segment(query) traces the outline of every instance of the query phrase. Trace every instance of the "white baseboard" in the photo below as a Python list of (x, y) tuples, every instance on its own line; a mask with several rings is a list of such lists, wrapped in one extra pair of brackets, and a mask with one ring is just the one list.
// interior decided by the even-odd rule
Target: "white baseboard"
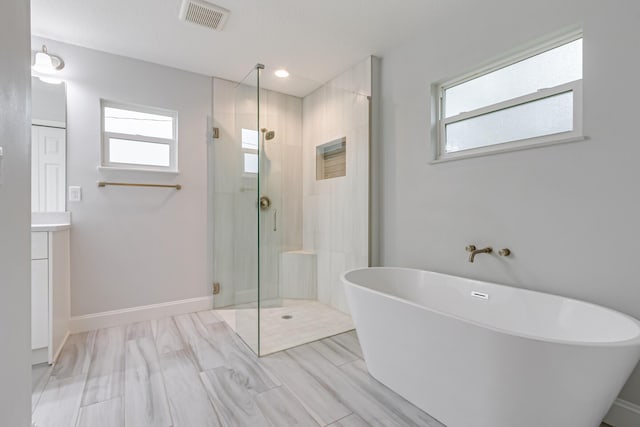
[(32, 359), (31, 361), (32, 365), (40, 364), (45, 363), (48, 361), (48, 347), (32, 350)]
[(621, 399), (616, 399), (613, 404), (609, 412), (603, 421), (608, 424), (614, 427), (635, 427), (640, 426), (640, 405), (635, 404)]
[(70, 333), (76, 333), (116, 326), (124, 325), (130, 323), (156, 319), (169, 316), (213, 309), (213, 296), (206, 296), (195, 298), (123, 309), (71, 317), (70, 322)]
[(64, 338), (63, 339), (57, 350), (55, 350), (55, 354), (50, 358), (49, 363), (50, 364), (55, 364), (57, 361), (63, 348), (67, 341), (70, 335), (70, 331), (67, 331)]

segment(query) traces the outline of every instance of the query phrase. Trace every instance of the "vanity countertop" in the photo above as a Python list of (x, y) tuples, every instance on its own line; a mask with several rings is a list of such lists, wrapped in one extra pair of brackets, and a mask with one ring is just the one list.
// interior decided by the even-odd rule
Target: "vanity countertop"
[(42, 231), (42, 232), (67, 230), (71, 228), (71, 216), (70, 212), (32, 212), (31, 231), (36, 232)]

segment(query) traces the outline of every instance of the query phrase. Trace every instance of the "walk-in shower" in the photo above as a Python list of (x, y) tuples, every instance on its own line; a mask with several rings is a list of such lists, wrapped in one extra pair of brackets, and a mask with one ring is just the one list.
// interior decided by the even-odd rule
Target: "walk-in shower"
[[(263, 355), (343, 332), (353, 328), (339, 276), (345, 269), (367, 266), (369, 262), (369, 166), (371, 57), (327, 84), (314, 84), (301, 80), (283, 83), (270, 77), (273, 72), (258, 64), (240, 84), (218, 79), (213, 80), (213, 118), (220, 137), (212, 140), (209, 153), (211, 195), (212, 253), (212, 281), (220, 283), (220, 293), (214, 296), (214, 305), (225, 320), (257, 354)], [(343, 150), (319, 150), (325, 143), (341, 140)], [(317, 174), (318, 167), (343, 173), (329, 175)]]

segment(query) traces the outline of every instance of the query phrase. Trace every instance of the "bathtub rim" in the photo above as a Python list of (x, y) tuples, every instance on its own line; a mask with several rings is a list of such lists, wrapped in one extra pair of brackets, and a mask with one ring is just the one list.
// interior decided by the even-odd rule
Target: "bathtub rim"
[[(499, 333), (540, 342), (568, 345), (594, 347), (627, 347), (640, 346), (640, 321), (632, 316), (610, 308), (597, 304), (577, 299), (550, 293), (485, 281), (422, 269), (403, 267), (359, 267), (341, 273), (340, 278), (343, 283), (398, 301), (408, 304), (417, 308), (425, 310), (463, 322)], [(615, 315), (622, 316), (636, 325), (638, 329), (638, 335), (628, 340), (607, 342), (581, 341), (572, 341), (520, 333), (514, 331), (493, 326), (432, 308), (424, 306), (414, 302), (355, 283), (347, 279), (348, 274), (362, 270), (400, 270), (416, 272), (427, 272), (442, 276), (464, 279), (505, 288), (513, 288), (526, 293), (543, 294), (577, 302), (610, 312)]]

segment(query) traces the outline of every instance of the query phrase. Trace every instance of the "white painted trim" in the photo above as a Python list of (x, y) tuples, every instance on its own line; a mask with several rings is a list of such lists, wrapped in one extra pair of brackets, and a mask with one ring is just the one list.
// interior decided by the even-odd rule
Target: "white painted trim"
[[(100, 166), (123, 169), (146, 170), (156, 170), (172, 172), (178, 173), (178, 111), (146, 106), (132, 104), (128, 104), (101, 99), (101, 159)], [(126, 134), (111, 132), (107, 132), (105, 128), (105, 108), (111, 108), (158, 115), (162, 115), (166, 117), (171, 117), (173, 125), (173, 131), (172, 138), (163, 138), (149, 137), (132, 134)], [(133, 141), (160, 143), (168, 145), (170, 150), (169, 166), (157, 166), (141, 164), (130, 164), (111, 161), (109, 148), (111, 138), (118, 139), (123, 139)]]
[[(435, 158), (431, 163), (435, 163), (465, 158), (482, 156), (491, 154), (549, 145), (566, 142), (577, 141), (585, 139), (582, 132), (582, 80), (575, 81), (505, 101), (455, 116), (439, 120), (437, 127), (438, 131)], [(517, 140), (514, 140), (451, 152), (446, 152), (446, 125), (485, 115), (498, 112), (566, 93), (572, 93), (573, 121), (573, 130)]]
[[(545, 147), (588, 140), (586, 136), (577, 136), (573, 137), (569, 136), (562, 138), (558, 137), (559, 133), (538, 138), (545, 138), (544, 141), (535, 138), (493, 145), (492, 146), (480, 147), (480, 149), (472, 149), (456, 152), (456, 155), (451, 157), (442, 157), (436, 160), (429, 161), (429, 164), (437, 164), (466, 159), (525, 150)], [(481, 150), (488, 147), (492, 148), (487, 150)]]
[(32, 349), (32, 356), (31, 361), (32, 365), (34, 365), (48, 362), (48, 347), (44, 347), (42, 348), (36, 349)]
[(53, 353), (55, 350), (53, 347), (53, 268), (52, 264), (53, 244), (53, 237), (50, 231), (47, 233), (48, 249), (47, 265), (48, 269), (48, 339), (48, 343), (47, 360), (49, 364), (53, 364)]
[(170, 316), (200, 311), (209, 310), (213, 308), (213, 296), (207, 296), (195, 298), (175, 301), (103, 312), (71, 317), (70, 322), (70, 333), (76, 333), (109, 327), (124, 325), (130, 323), (155, 319)]
[(491, 73), (517, 63), (575, 41), (584, 37), (582, 29), (579, 28), (565, 34), (559, 35), (543, 41), (539, 43), (534, 42), (530, 47), (522, 49), (517, 48), (512, 51), (514, 53), (499, 56), (495, 59), (487, 61), (484, 66), (481, 66), (456, 78), (438, 82), (436, 84), (444, 89), (450, 88)]
[[(584, 139), (582, 128), (582, 78), (551, 88), (542, 89), (536, 92), (511, 99), (446, 118), (444, 114), (446, 99), (445, 94), (446, 90), (472, 80), (476, 79), (583, 38), (582, 29), (577, 29), (567, 34), (556, 37), (541, 44), (505, 57), (456, 78), (443, 81), (436, 82), (431, 85), (431, 101), (432, 115), (431, 119), (432, 153), (430, 164), (524, 149), (539, 146), (550, 145), (555, 142), (559, 143)], [(471, 118), (504, 110), (566, 92), (573, 92), (573, 130), (571, 131), (489, 145), (472, 149), (450, 152), (446, 152), (446, 128), (448, 124), (459, 122)]]
[(70, 331), (67, 331), (65, 336), (62, 342), (52, 358), (50, 359), (49, 363), (54, 365), (57, 361), (68, 339), (71, 334)]
[(64, 122), (49, 120), (36, 119), (32, 119), (32, 125), (34, 126), (51, 127), (65, 129), (66, 127), (66, 123)]
[(603, 421), (608, 424), (614, 427), (635, 427), (640, 426), (640, 405), (635, 404), (622, 399), (616, 399)]
[(170, 170), (152, 169), (141, 167), (130, 168), (126, 168), (107, 166), (98, 166), (97, 169), (99, 172), (106, 173), (123, 173), (133, 172), (139, 174), (150, 174), (171, 175), (176, 176), (180, 174), (179, 170)]

